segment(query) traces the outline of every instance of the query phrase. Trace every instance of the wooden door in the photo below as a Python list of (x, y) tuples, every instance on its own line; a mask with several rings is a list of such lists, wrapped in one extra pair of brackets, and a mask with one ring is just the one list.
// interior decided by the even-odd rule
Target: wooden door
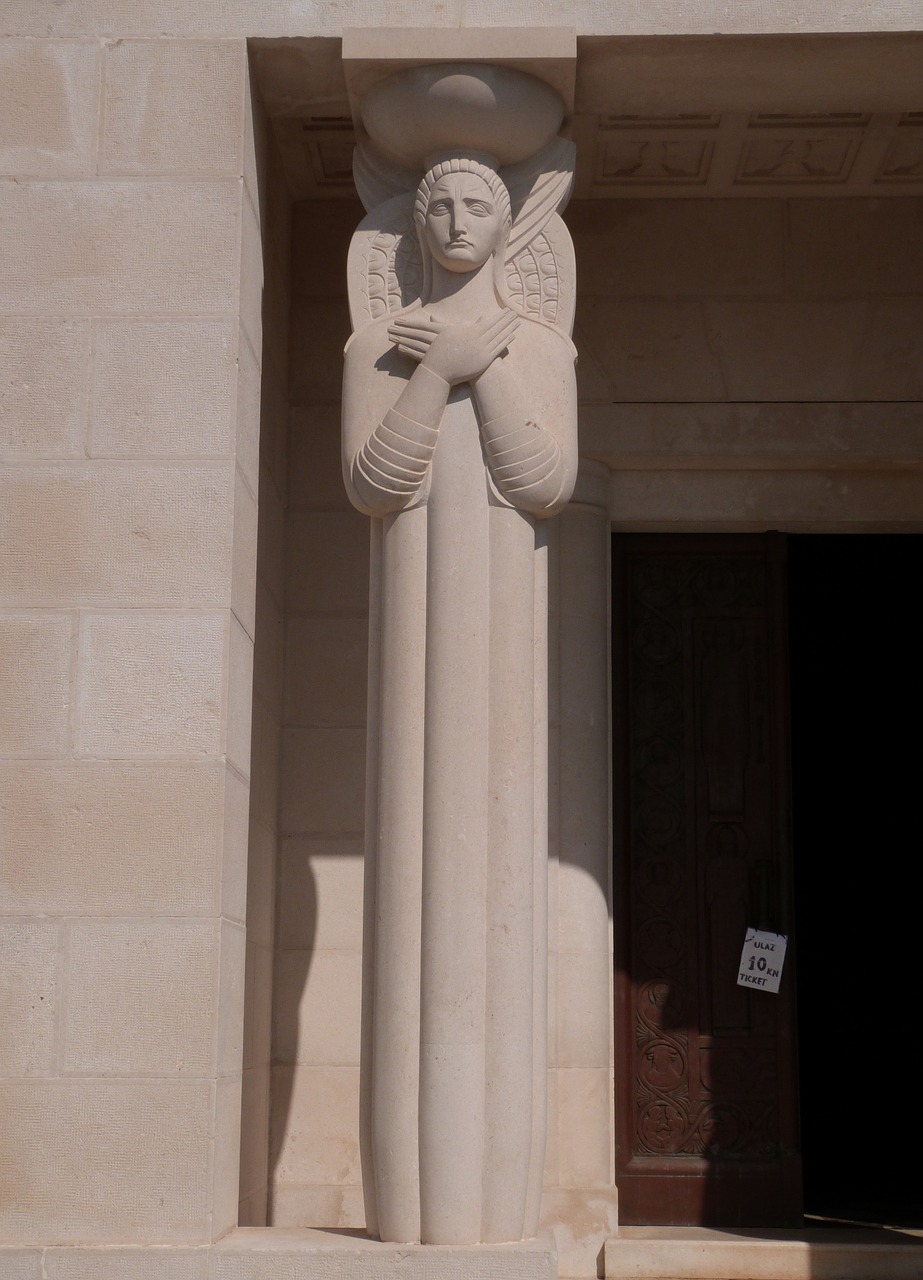
[(791, 941), (778, 996), (735, 985), (741, 949), (748, 925), (791, 934), (788, 731), (783, 538), (777, 536), (616, 535), (613, 597), (616, 955), (616, 1161), (620, 1219), (624, 1224), (780, 1225), (801, 1223), (801, 1179), (797, 1121), (793, 953)]

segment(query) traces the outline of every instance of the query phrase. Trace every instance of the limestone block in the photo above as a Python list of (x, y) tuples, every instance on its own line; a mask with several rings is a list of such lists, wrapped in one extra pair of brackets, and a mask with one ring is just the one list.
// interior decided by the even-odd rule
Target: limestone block
[(280, 844), (278, 945), (283, 948), (360, 951), (362, 939), (362, 913), (361, 906), (363, 875), (362, 840), (356, 837), (311, 839), (289, 837)]
[(609, 920), (606, 886), (600, 884), (598, 878), (582, 866), (564, 863), (560, 866), (558, 880), (558, 907), (557, 914), (559, 945), (561, 950), (573, 952), (591, 950), (590, 938), (594, 938), (600, 928), (607, 929)]
[(268, 1179), (268, 1145), (267, 1138), (269, 1125), (270, 1099), (269, 1089), (270, 1075), (269, 1066), (244, 1070), (242, 1079), (241, 1136), (240, 1164), (241, 1168), (241, 1189), (244, 1193), (243, 1200), (265, 1187)]
[(360, 1184), (358, 1132), (359, 1068), (300, 1066), (274, 1066), (272, 1080), (273, 1107), (270, 1158), (274, 1163), (276, 1184), (294, 1183)]
[(609, 469), (651, 467), (673, 470), (678, 467), (725, 468), (735, 470), (828, 467), (866, 469), (873, 458), (889, 464), (908, 463), (918, 465), (923, 455), (923, 435), (920, 431), (920, 410), (916, 404), (875, 403), (767, 404), (627, 405), (585, 408), (581, 419), (581, 439), (588, 454), (605, 459)]
[(264, 1185), (255, 1191), (241, 1198), (238, 1209), (238, 1227), (261, 1227), (267, 1225), (268, 1193), (268, 1188)]
[(239, 329), (236, 412), (236, 459), (238, 467), (253, 492), (257, 494), (259, 485), (259, 459), (263, 430), (268, 431), (271, 424), (261, 425), (261, 373), (259, 360), (245, 332)]
[(203, 182), (111, 181), (77, 183), (32, 181), (0, 184), (0, 231), (4, 243), (17, 245), (17, 253), (4, 255), (0, 267), (0, 310), (10, 313), (164, 312), (197, 313), (236, 311), (239, 281), (239, 234), (240, 186), (235, 180)]
[(286, 535), (285, 531), (286, 521), (282, 498), (267, 467), (263, 463), (260, 474), (258, 521), (258, 542), (259, 550), (258, 575), (281, 609), (285, 593)]
[(284, 668), (284, 615), (277, 601), (271, 594), (262, 578), (258, 575), (256, 590), (256, 609), (254, 661), (254, 698), (261, 698), (269, 708), (280, 708), (282, 703)]
[(840, 1228), (809, 1229), (798, 1232), (769, 1229), (716, 1230), (698, 1227), (629, 1227), (623, 1227), (605, 1243), (605, 1275), (611, 1277), (631, 1276), (639, 1280), (743, 1280), (866, 1280), (917, 1280), (923, 1260), (923, 1245), (915, 1235), (899, 1232)]
[(785, 202), (778, 200), (664, 200), (576, 201), (568, 209), (567, 220), (577, 251), (579, 311), (589, 298), (731, 296), (778, 296), (785, 286)]
[(296, 1280), (307, 1275), (320, 1280), (427, 1280), (556, 1280), (557, 1270), (553, 1241), (548, 1237), (519, 1243), (454, 1247), (386, 1244), (360, 1236), (306, 1229), (244, 1229), (233, 1233), (213, 1250), (214, 1280)]
[(47, 465), (6, 469), (0, 478), (0, 514), (4, 535), (0, 543), (0, 598), (13, 605), (48, 607), (56, 604), (151, 605), (227, 605), (230, 596), (231, 502), (229, 463)]
[[(575, 323), (573, 338), (578, 353), (576, 370), (577, 374), (578, 401), (581, 406), (598, 403), (609, 405), (613, 398), (613, 390), (600, 360), (595, 354), (590, 343), (584, 335), (581, 322)], [(581, 445), (583, 440), (583, 434), (581, 429)]]
[(288, 727), (283, 730), (280, 805), (280, 824), (285, 834), (344, 834), (363, 831), (365, 789), (364, 780), (365, 752), (365, 731), (363, 727)]
[(126, 614), (86, 614), (81, 623), (78, 692), (77, 753), (109, 757), (217, 755), (221, 751), (227, 618), (220, 614)]
[[(553, 9), (554, 23), (576, 28), (578, 35), (761, 34), (816, 32), (915, 31), (917, 11), (913, 0), (891, 0), (887, 3), (849, 0), (834, 8), (824, 3), (794, 5), (791, 0), (771, 10), (749, 7), (729, 10), (722, 0), (706, 0), (678, 15), (670, 4), (613, 10), (584, 0), (568, 0)], [(142, 37), (178, 36), (216, 38), (237, 35), (273, 37), (305, 35), (304, 11), (279, 5), (275, 0), (236, 0), (233, 6), (216, 11), (191, 9), (181, 0), (159, 0), (156, 6), (138, 5), (136, 0), (88, 0), (84, 3), (68, 3), (50, 13), (36, 12), (34, 0), (6, 0), (5, 24), (10, 34), (76, 36), (91, 28), (114, 37), (125, 30)], [(321, 7), (312, 20), (311, 35), (340, 38), (344, 26), (378, 19), (413, 33), (417, 29), (514, 27), (526, 29), (535, 25), (535, 11), (518, 0), (451, 0), (435, 13), (428, 0), (411, 0), (400, 5), (384, 5), (371, 10), (353, 3), (348, 10)]]
[(291, 416), (291, 435), (289, 465), (290, 482), (289, 489), (291, 510), (304, 510), (313, 507), (325, 510), (348, 509), (349, 505), (342, 479), (341, 453), (338, 406), (311, 406), (307, 408), (293, 408)]
[(342, 388), (342, 351), (350, 335), (348, 307), (341, 293), (332, 299), (314, 300), (297, 299), (293, 304), (291, 338), (293, 355), (290, 390), (292, 406), (339, 405)]
[(278, 718), (262, 700), (256, 700), (252, 709), (252, 739), (251, 816), (272, 833), (276, 829), (280, 773), (280, 748), (281, 730)]
[(69, 922), (68, 983), (63, 1014), (62, 1061), (65, 1072), (93, 1074), (205, 1075), (213, 1066), (216, 1012), (214, 995), (219, 968), (219, 925), (214, 921), (162, 918), (151, 920), (76, 920)]
[(368, 648), (368, 624), (365, 618), (344, 618), (313, 616), (290, 619), (287, 626), (285, 701), (289, 723), (347, 724), (362, 725), (366, 719)]
[(240, 1074), (217, 1081), (215, 1088), (214, 1149), (212, 1168), (211, 1211), (211, 1239), (220, 1239), (236, 1226), (240, 1187), (240, 1156), (242, 1091)]
[(0, 1110), (4, 1116), (4, 1142), (0, 1151), (0, 1177), (4, 1186), (15, 1191), (5, 1196), (0, 1213), (0, 1227), (7, 1242), (43, 1240), (47, 1245), (92, 1240), (99, 1243), (145, 1240), (149, 1244), (204, 1241), (208, 1228), (207, 1172), (209, 1160), (212, 1086), (206, 1081), (165, 1081), (86, 1080), (0, 1083)]
[(248, 337), (255, 351), (261, 352), (263, 344), (263, 315), (264, 303), (263, 294), (264, 276), (263, 253), (263, 236), (258, 212), (255, 208), (249, 192), (245, 192), (241, 205), (239, 312), (241, 327)]
[[(0, 122), (0, 174), (15, 176), (87, 174), (93, 172), (98, 106), (99, 50), (95, 41), (5, 40), (0, 46), (0, 82), (4, 87), (4, 108)], [(80, 34), (91, 35), (90, 28)]]
[(225, 769), (223, 840), (220, 889), (221, 915), (242, 925), (247, 921), (248, 873), (250, 787), (231, 766)]
[(61, 941), (61, 925), (55, 921), (19, 920), (9, 917), (0, 920), (0, 1006), (3, 1010), (3, 1028), (0, 1037), (0, 1075), (19, 1076), (51, 1074), (54, 1069), (54, 1037), (58, 998), (56, 970)]
[(611, 1128), (611, 1070), (607, 1067), (597, 1068), (559, 1068), (558, 1073), (558, 1133), (560, 1164), (560, 1186), (565, 1187), (603, 1185), (609, 1182), (612, 1153), (610, 1138)]
[[(285, 216), (271, 216), (281, 201), (291, 201), (291, 196), (286, 193), (276, 193), (275, 188), (266, 194), (262, 202), (257, 198), (253, 199), (254, 208), (263, 211), (260, 221), (264, 249), (262, 314), (263, 320), (263, 339), (262, 348), (267, 354), (267, 363), (272, 363), (282, 383), (288, 383), (291, 288), (289, 267), (285, 257), (287, 245), (277, 245), (276, 237), (290, 234)], [(299, 357), (308, 354), (299, 351)]]
[(292, 294), (295, 299), (322, 299), (341, 302), (343, 293), (343, 276), (350, 239), (356, 226), (364, 215), (362, 206), (356, 197), (347, 204), (326, 203), (310, 206), (305, 203), (296, 203), (292, 209)]
[(295, 950), (277, 952), (274, 969), (273, 1061), (284, 1064), (329, 1065), (359, 1065), (361, 957), (358, 953)]
[(361, 1230), (365, 1224), (365, 1213), (361, 1187), (301, 1184), (276, 1186), (273, 1195), (273, 1226), (277, 1228), (296, 1227), (349, 1228)]
[(292, 614), (305, 612), (365, 614), (367, 609), (369, 540), (368, 522), (358, 511), (290, 512), (288, 527), (290, 543), (286, 566), (286, 599), (288, 608)]
[(70, 615), (9, 613), (0, 615), (0, 651), (4, 655), (0, 667), (0, 704), (4, 709), (0, 725), (0, 755), (53, 756), (63, 754), (68, 747), (72, 696), (71, 691), (75, 621)]
[(707, 308), (709, 326), (727, 386), (727, 398), (734, 400), (852, 400), (852, 375), (867, 319), (867, 305), (861, 300), (789, 302), (747, 301), (708, 302)]
[(242, 472), (238, 467), (235, 482), (233, 551), (231, 605), (236, 618), (252, 641), (255, 631), (255, 604), (258, 561), (258, 514), (257, 501)]
[(249, 778), (251, 755), (252, 725), (252, 687), (253, 641), (241, 625), (236, 615), (231, 614), (229, 628), (229, 649), (227, 687), (226, 755), (230, 764), (239, 771), (242, 777)]
[(287, 365), (285, 372), (281, 368), (281, 362), (263, 350), (267, 356), (266, 367), (260, 389), (261, 401), (260, 405), (259, 446), (260, 457), (279, 493), (287, 493), (289, 416)]
[(246, 75), (244, 86), (242, 147), (243, 151), (243, 183), (245, 191), (256, 200), (259, 192), (266, 189), (268, 163), (267, 146), (269, 135), (268, 118), (263, 100), (263, 96), (255, 75)]
[[(242, 1069), (245, 997), (246, 954), (246, 931), (244, 926), (223, 920), (220, 926), (220, 966), (217, 1011), (217, 1070), (220, 1075), (239, 1077)], [(237, 1194), (235, 1190), (234, 1200), (236, 1205)], [(209, 1013), (214, 1004), (213, 996)], [(206, 1015), (202, 1021), (209, 1021)]]
[(248, 937), (254, 944), (269, 948), (273, 943), (276, 865), (276, 833), (259, 820), (252, 820), (249, 831), (249, 855), (247, 859), (246, 918)]
[(606, 1067), (610, 1060), (610, 1011), (611, 1007), (609, 977), (611, 962), (608, 947), (590, 951), (559, 951), (557, 963), (558, 983), (557, 1064), (563, 1068)]
[(236, 333), (232, 322), (203, 320), (122, 320), (96, 324), (91, 411), (90, 452), (95, 457), (187, 456), (194, 455), (226, 456), (230, 449), (234, 397)]
[(82, 453), (86, 414), (86, 391), (90, 354), (91, 324), (86, 321), (23, 318), (0, 320), (0, 368), (4, 370), (0, 383), (0, 447), (7, 458), (75, 456)]
[(580, 311), (581, 329), (587, 347), (600, 364), (610, 384), (613, 399), (626, 401), (721, 400), (727, 396), (720, 369), (711, 351), (702, 307), (695, 302), (634, 299), (614, 301), (600, 298), (582, 300)]
[(246, 946), (245, 1002), (243, 1064), (245, 1071), (267, 1065), (271, 1058), (271, 1035), (274, 982), (274, 952), (270, 946), (256, 944), (248, 939)]
[(46, 1251), (43, 1261), (45, 1269), (42, 1280), (206, 1280), (208, 1261), (207, 1251), (204, 1247), (197, 1250), (177, 1248), (163, 1249), (138, 1248), (124, 1249), (111, 1247), (94, 1249), (51, 1249)]
[(102, 173), (234, 174), (241, 173), (243, 133), (242, 120), (246, 54), (244, 41), (159, 41), (119, 40), (105, 47), (104, 90), (100, 163)]
[(923, 343), (923, 299), (909, 299), (892, 299), (872, 302), (869, 309), (869, 321), (859, 362), (854, 374), (853, 388), (856, 399), (892, 401), (898, 400), (923, 401), (923, 361), (919, 358)]
[(4, 763), (0, 767), (0, 881), (5, 909), (10, 912), (87, 913), (203, 914), (216, 911), (220, 845), (223, 766), (217, 765), (164, 765), (85, 762), (78, 764), (48, 765)]
[(294, 210), (293, 197), (283, 165), (280, 147), (275, 132), (268, 131), (264, 141), (264, 152), (265, 174), (259, 187), (250, 186), (251, 192), (261, 190), (265, 192), (266, 204), (266, 223), (272, 255), (287, 276), (290, 272), (292, 256), (291, 236)]
[(4, 1280), (44, 1280), (42, 1260), (42, 1251), (38, 1249), (30, 1250), (10, 1248), (0, 1245), (0, 1274), (4, 1275)]
[(665, 531), (674, 529), (710, 531), (714, 530), (759, 531), (782, 529), (789, 532), (912, 531), (919, 527), (919, 515), (923, 505), (923, 478), (918, 471), (816, 471), (797, 472), (731, 471), (613, 472), (610, 482), (610, 508), (614, 527), (643, 531)]
[(543, 1183), (544, 1187), (558, 1186), (560, 1182), (559, 1161), (557, 1090), (557, 1070), (552, 1066), (547, 1073), (547, 1131)]
[(922, 202), (918, 197), (893, 200), (794, 200), (787, 202), (789, 235), (789, 281), (793, 294), (826, 297), (874, 295), (923, 294), (923, 259), (913, 248), (919, 244)]
[(600, 1186), (580, 1189), (545, 1188), (542, 1201), (541, 1228), (553, 1234), (558, 1256), (558, 1268), (561, 1277), (599, 1275), (599, 1266), (606, 1240), (618, 1232), (618, 1196), (615, 1186)]
[[(558, 975), (558, 954), (555, 934), (552, 932), (549, 938), (549, 950), (547, 964), (548, 1036), (547, 1034), (548, 1051), (549, 1081), (558, 1063), (558, 996), (559, 992)], [(552, 922), (556, 918), (549, 901), (549, 918)]]

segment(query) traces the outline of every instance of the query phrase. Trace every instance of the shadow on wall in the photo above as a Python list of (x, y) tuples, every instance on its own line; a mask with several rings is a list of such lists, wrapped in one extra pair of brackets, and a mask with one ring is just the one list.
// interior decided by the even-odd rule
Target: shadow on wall
[(276, 893), (276, 946), (273, 999), (269, 1220), (273, 1225), (304, 1225), (349, 1228), (363, 1225), (358, 1145), (358, 1099), (368, 591), (368, 521), (348, 504), (340, 469), (340, 401), (343, 349), (350, 333), (345, 288), (347, 249), (363, 210), (354, 201), (309, 201), (293, 209), (287, 500), (284, 528), (284, 662), (279, 799), (279, 842)]

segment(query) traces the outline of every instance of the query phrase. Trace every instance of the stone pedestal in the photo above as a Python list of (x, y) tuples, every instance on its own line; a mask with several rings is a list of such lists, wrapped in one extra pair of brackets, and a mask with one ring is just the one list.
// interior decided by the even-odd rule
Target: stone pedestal
[(557, 1266), (553, 1242), (548, 1237), (514, 1244), (468, 1246), (464, 1247), (386, 1244), (363, 1235), (309, 1230), (278, 1230), (243, 1229), (235, 1232), (212, 1251), (213, 1280), (416, 1280), (557, 1280)]

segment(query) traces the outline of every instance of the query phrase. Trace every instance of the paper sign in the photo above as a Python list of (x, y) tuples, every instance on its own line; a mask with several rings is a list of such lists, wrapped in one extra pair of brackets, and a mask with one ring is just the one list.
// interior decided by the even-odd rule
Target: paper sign
[(787, 944), (787, 935), (758, 930), (751, 927), (746, 932), (736, 984), (778, 994)]

